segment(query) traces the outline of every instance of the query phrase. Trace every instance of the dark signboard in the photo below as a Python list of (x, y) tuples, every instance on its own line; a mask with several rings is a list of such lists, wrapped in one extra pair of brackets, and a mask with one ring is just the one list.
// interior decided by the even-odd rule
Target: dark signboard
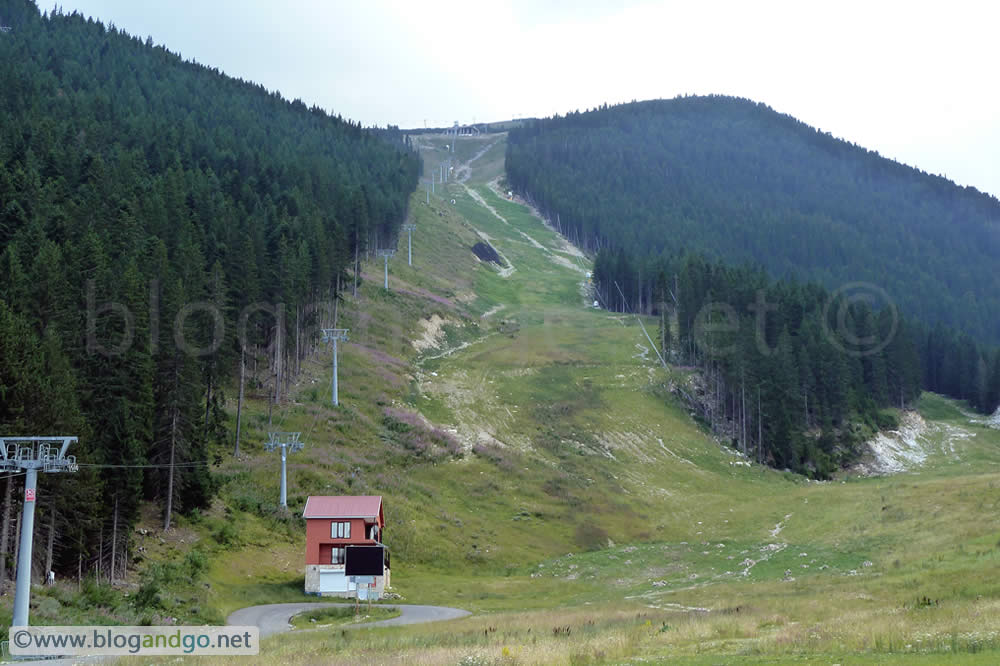
[(345, 576), (384, 576), (385, 550), (384, 546), (347, 546), (345, 556)]

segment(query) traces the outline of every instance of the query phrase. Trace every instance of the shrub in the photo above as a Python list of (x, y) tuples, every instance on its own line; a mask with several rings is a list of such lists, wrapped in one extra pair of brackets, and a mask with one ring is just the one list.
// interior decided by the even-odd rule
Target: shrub
[(160, 598), (160, 588), (158, 584), (155, 580), (146, 580), (139, 588), (132, 598), (132, 605), (138, 610), (143, 610), (156, 609), (162, 607), (162, 602)]
[(383, 414), (383, 423), (387, 429), (393, 432), (400, 433), (407, 433), (416, 428), (422, 428), (423, 424), (417, 415), (390, 407), (385, 407)]
[(119, 599), (113, 589), (110, 586), (98, 584), (92, 577), (84, 581), (80, 597), (80, 604), (81, 608), (96, 607), (113, 608)]
[(196, 549), (191, 551), (184, 557), (184, 564), (192, 580), (199, 578), (208, 568), (208, 561), (204, 553)]
[(238, 545), (239, 541), (239, 532), (235, 525), (232, 521), (224, 521), (215, 532), (214, 537), (219, 544), (225, 546)]
[(876, 413), (875, 419), (878, 430), (894, 430), (899, 428), (899, 419), (896, 414), (888, 410), (881, 410)]
[(578, 545), (585, 550), (590, 551), (595, 551), (606, 547), (609, 539), (607, 532), (600, 527), (592, 523), (583, 523), (578, 526), (575, 533), (575, 540)]
[(383, 411), (383, 424), (390, 434), (387, 439), (394, 441), (416, 457), (433, 460), (445, 457), (463, 457), (463, 449), (455, 437), (442, 429), (429, 427), (420, 416), (387, 406)]

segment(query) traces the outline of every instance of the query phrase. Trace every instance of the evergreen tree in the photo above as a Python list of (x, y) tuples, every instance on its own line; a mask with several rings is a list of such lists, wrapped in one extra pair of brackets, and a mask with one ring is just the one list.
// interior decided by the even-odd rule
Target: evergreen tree
[[(301, 305), (336, 290), (353, 265), (355, 245), (363, 252), (370, 239), (394, 237), (419, 174), (420, 160), (397, 132), (374, 132), (205, 67), (79, 15), (54, 11), (43, 17), (33, 2), (10, 0), (0, 12), (13, 29), (0, 42), (0, 266), (0, 424), (6, 432), (49, 432), (64, 427), (81, 438), (74, 452), (87, 468), (58, 484), (71, 489), (59, 503), (40, 503), (40, 518), (57, 539), (51, 559), (59, 572), (104, 550), (109, 565), (110, 533), (127, 534), (144, 498), (162, 502), (165, 515), (208, 505), (214, 486), (208, 465), (228, 436), (223, 386), (237, 380), (243, 360), (274, 344), (265, 314), (250, 321), (247, 354), (237, 339), (241, 311), (255, 302), (288, 300), (291, 331), (312, 330)], [(205, 311), (205, 303), (221, 313), (226, 339), (212, 352), (215, 318)], [(298, 354), (312, 341), (299, 339)], [(280, 266), (280, 282), (268, 272)]]

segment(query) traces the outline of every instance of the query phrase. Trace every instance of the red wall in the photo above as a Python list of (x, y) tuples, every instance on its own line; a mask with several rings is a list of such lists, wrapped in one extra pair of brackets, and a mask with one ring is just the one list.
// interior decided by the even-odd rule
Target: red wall
[(306, 519), (306, 559), (305, 564), (331, 564), (331, 548), (351, 544), (371, 544), (375, 542), (366, 538), (364, 519), (350, 519), (351, 527), (351, 539), (331, 539), (331, 522), (345, 522), (327, 518), (321, 519)]

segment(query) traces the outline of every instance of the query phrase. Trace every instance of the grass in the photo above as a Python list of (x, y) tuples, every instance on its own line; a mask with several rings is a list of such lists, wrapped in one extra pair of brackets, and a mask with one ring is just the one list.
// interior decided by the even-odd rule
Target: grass
[[(373, 631), (347, 645), (316, 646), (316, 654), (367, 656), (376, 662), (448, 663), (480, 659), (485, 663), (579, 663), (687, 656), (692, 664), (850, 657), (850, 663), (878, 663), (930, 651), (929, 664), (954, 650), (976, 662), (979, 649), (993, 651), (996, 557), (1000, 533), (984, 518), (1000, 499), (996, 432), (974, 427), (950, 401), (926, 395), (919, 407), (926, 418), (968, 428), (977, 435), (961, 442), (961, 455), (899, 477), (812, 483), (755, 466), (734, 465), (740, 458), (714, 440), (670, 398), (671, 387), (686, 380), (683, 373), (656, 368), (638, 326), (629, 319), (584, 307), (582, 271), (561, 262), (562, 241), (522, 208), (474, 182), (468, 186), (504, 217), (503, 221), (481, 205), (464, 185), (448, 184), (421, 224), (438, 255), (449, 255), (448, 266), (417, 264), (429, 289), (452, 278), (435, 279), (435, 270), (459, 270), (474, 299), (442, 315), (476, 322), (464, 337), (458, 325), (440, 344), (462, 350), (437, 358), (443, 349), (406, 357), (418, 368), (396, 400), (457, 434), (467, 447), (462, 459), (412, 467), (386, 491), (394, 553), (394, 583), (407, 601), (461, 606), (479, 616), (440, 626)], [(484, 233), (516, 269), (507, 279), (473, 259), (467, 248)], [(313, 650), (311, 639), (280, 637), (273, 646), (276, 661), (293, 649)], [(551, 632), (567, 617), (573, 640)], [(544, 636), (527, 637), (527, 628), (548, 625)], [(759, 559), (744, 577), (739, 562)], [(925, 596), (944, 605), (918, 608)], [(451, 238), (438, 237), (432, 225), (449, 231)], [(500, 305), (504, 308), (484, 320), (480, 316)]]
[(957, 405), (955, 401), (933, 393), (924, 393), (918, 402), (917, 409), (924, 418), (936, 421), (949, 421), (966, 422), (967, 419), (961, 408)]
[[(493, 178), (503, 142), (488, 150), (466, 184), (447, 183), (427, 205), (422, 191), (411, 199), (414, 266), (393, 259), (388, 293), (382, 289), (381, 263), (370, 263), (358, 296), (344, 304), (340, 326), (351, 328), (351, 341), (340, 349), (340, 409), (329, 410), (329, 357), (323, 353), (306, 362), (289, 399), (274, 411), (275, 428), (302, 431), (306, 448), (289, 459), (289, 511), (277, 507), (278, 460), (262, 451), (267, 405), (250, 400), (243, 459), (223, 462), (220, 501), (189, 529), (193, 541), (150, 554), (150, 562), (179, 557), (196, 542), (211, 558), (191, 597), (221, 616), (245, 605), (303, 600), (304, 500), (310, 494), (383, 494), (395, 590), (407, 602), (458, 606), (476, 612), (464, 620), (419, 626), (289, 634), (264, 641), (264, 661), (344, 663), (634, 663), (669, 659), (678, 663), (941, 663), (995, 663), (1000, 619), (1000, 529), (992, 519), (1000, 505), (1000, 432), (972, 423), (954, 402), (929, 394), (920, 399), (919, 412), (932, 423), (925, 437), (933, 452), (924, 467), (893, 477), (816, 482), (749, 464), (707, 432), (672, 396), (691, 377), (683, 369), (660, 369), (634, 319), (585, 307), (585, 260), (571, 255), (558, 236), (517, 204), (495, 195), (484, 183)], [(476, 259), (469, 248), (485, 235), (515, 268), (507, 278)], [(413, 343), (433, 314), (446, 321), (435, 347), (418, 352)], [(461, 450), (413, 443), (436, 428), (456, 439)], [(460, 141), (458, 157), (474, 154), (492, 139)], [(433, 167), (444, 153), (438, 149), (426, 158)]]
[(335, 607), (319, 609), (298, 614), (292, 617), (291, 624), (297, 629), (324, 629), (335, 626), (352, 625), (361, 624), (398, 617), (401, 613), (398, 609), (391, 607), (372, 606), (370, 609), (363, 605), (357, 614), (354, 607)]

